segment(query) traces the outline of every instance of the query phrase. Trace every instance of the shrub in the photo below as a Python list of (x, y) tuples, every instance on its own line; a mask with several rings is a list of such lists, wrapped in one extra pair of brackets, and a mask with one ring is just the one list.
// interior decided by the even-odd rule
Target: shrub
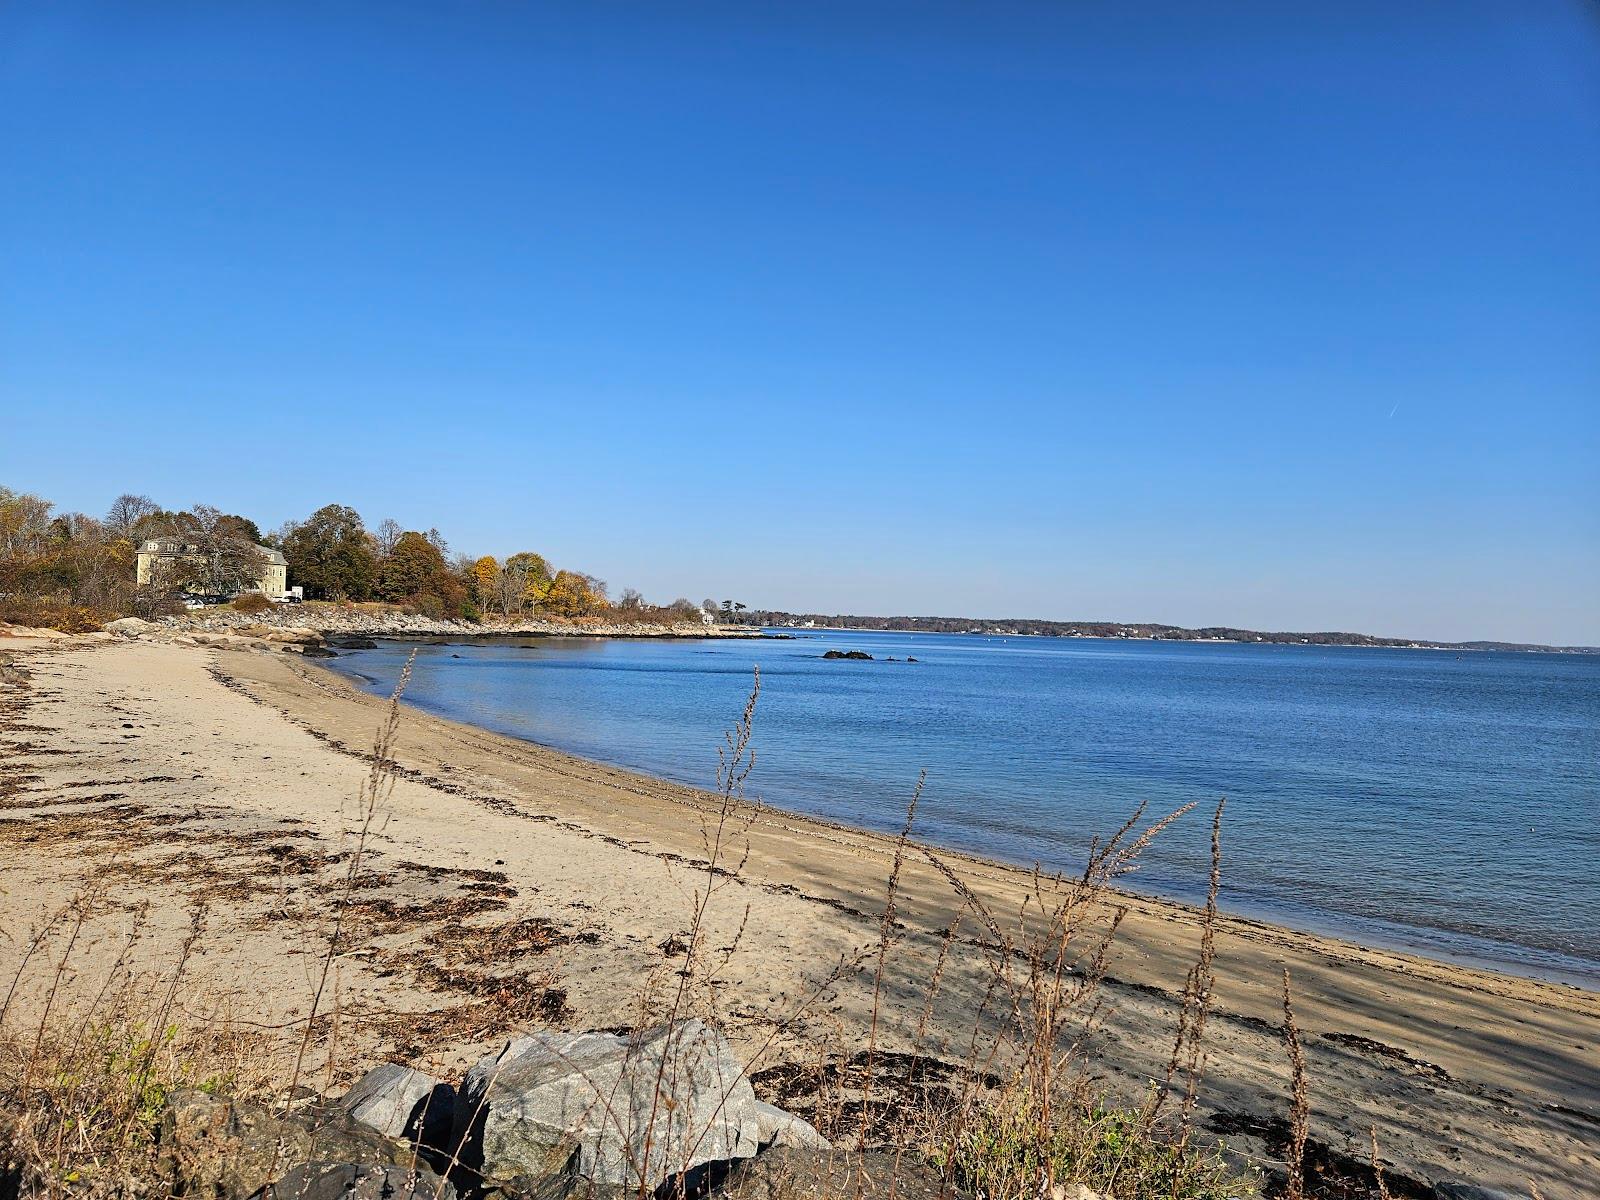
[(932, 1156), (962, 1191), (999, 1200), (1030, 1200), (1041, 1193), (1041, 1180), (1056, 1185), (1081, 1184), (1096, 1192), (1134, 1197), (1170, 1197), (1174, 1200), (1222, 1200), (1250, 1194), (1254, 1186), (1231, 1169), (1216, 1147), (1189, 1145), (1179, 1130), (1151, 1120), (1148, 1111), (1109, 1107), (1083, 1093), (1065, 1102), (1057, 1112), (1045, 1118), (1025, 1097), (1013, 1094), (975, 1105), (952, 1117), (950, 1130)]
[(186, 610), (183, 601), (172, 592), (152, 587), (145, 587), (135, 591), (127, 606), (130, 614), (147, 620), (154, 620), (158, 618), (183, 615)]
[(37, 628), (50, 628), (69, 633), (85, 633), (100, 629), (104, 624), (121, 614), (87, 605), (74, 604), (63, 600), (46, 598), (8, 597), (0, 600), (0, 621)]
[(265, 596), (259, 593), (246, 593), (233, 600), (231, 607), (238, 612), (254, 615), (265, 612), (273, 608), (272, 602)]

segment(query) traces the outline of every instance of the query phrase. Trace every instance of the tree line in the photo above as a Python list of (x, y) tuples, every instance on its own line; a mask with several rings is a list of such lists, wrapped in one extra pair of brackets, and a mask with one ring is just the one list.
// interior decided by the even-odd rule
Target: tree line
[[(300, 587), (307, 599), (355, 603), (378, 601), (404, 606), (431, 617), (474, 621), (545, 616), (565, 619), (602, 618), (663, 623), (698, 620), (703, 608), (684, 598), (655, 606), (630, 587), (613, 603), (604, 581), (582, 571), (556, 568), (538, 552), (523, 551), (504, 558), (453, 554), (438, 529), (408, 530), (389, 518), (370, 531), (355, 508), (334, 503), (265, 533), (251, 519), (203, 505), (172, 512), (142, 494), (120, 495), (102, 518), (75, 512), (58, 513), (48, 500), (0, 486), (0, 618), (26, 624), (66, 624), (89, 627), (116, 615), (159, 616), (181, 611), (184, 595), (230, 596), (251, 588), (267, 566), (264, 550), (282, 552), (288, 564), (288, 584)], [(135, 579), (139, 544), (154, 538), (176, 538), (183, 552), (163, 561), (163, 569), (141, 586)]]

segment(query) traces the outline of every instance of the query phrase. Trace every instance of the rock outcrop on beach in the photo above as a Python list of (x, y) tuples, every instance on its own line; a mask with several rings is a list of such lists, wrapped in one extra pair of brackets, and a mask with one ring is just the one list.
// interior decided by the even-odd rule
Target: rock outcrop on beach
[[(723, 1035), (701, 1021), (686, 1019), (625, 1036), (604, 1032), (542, 1032), (516, 1038), (469, 1069), (459, 1089), (407, 1066), (387, 1062), (368, 1072), (332, 1104), (309, 1093), (286, 1109), (194, 1091), (169, 1096), (160, 1126), (159, 1169), (172, 1194), (221, 1200), (339, 1200), (343, 1198), (452, 1200), (491, 1192), (531, 1200), (635, 1196), (707, 1168), (724, 1181), (717, 1194), (774, 1200), (775, 1196), (822, 1197), (836, 1178), (830, 1144), (804, 1120), (756, 1098), (744, 1067)], [(734, 1168), (769, 1156), (772, 1164), (740, 1174)], [(887, 1180), (886, 1161), (860, 1164)], [(912, 1186), (897, 1193), (912, 1198), (936, 1193)]]
[(159, 1129), (159, 1169), (170, 1195), (242, 1200), (261, 1191), (293, 1168), (317, 1161), (375, 1167), (408, 1166), (416, 1156), (411, 1146), (363, 1124), (341, 1109), (317, 1106), (282, 1114), (263, 1104), (196, 1091), (184, 1091), (169, 1096)]
[(667, 1178), (709, 1164), (748, 1159), (780, 1136), (815, 1147), (828, 1145), (810, 1126), (782, 1110), (759, 1104), (743, 1068), (724, 1036), (697, 1019), (657, 1027), (632, 1037), (603, 1033), (540, 1033), (518, 1039), (480, 1061), (466, 1074), (454, 1136), (480, 1164), (485, 1178), (508, 1179), (557, 1171), (604, 1185), (653, 1190)]

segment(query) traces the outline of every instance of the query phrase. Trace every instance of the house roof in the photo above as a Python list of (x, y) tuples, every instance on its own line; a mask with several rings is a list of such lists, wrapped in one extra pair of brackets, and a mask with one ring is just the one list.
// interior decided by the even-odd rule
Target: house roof
[[(181, 555), (199, 553), (199, 547), (192, 543), (188, 543), (177, 537), (168, 536), (145, 540), (140, 546), (139, 553), (165, 557), (176, 557)], [(278, 566), (287, 566), (287, 560), (281, 551), (259, 544), (254, 547), (266, 560), (269, 565)]]

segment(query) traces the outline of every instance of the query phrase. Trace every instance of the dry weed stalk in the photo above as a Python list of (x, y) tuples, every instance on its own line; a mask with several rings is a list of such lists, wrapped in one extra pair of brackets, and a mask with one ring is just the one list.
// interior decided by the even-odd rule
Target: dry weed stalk
[(922, 771), (908, 803), (905, 823), (895, 843), (890, 872), (886, 884), (884, 907), (880, 918), (876, 950), (870, 1023), (862, 1089), (861, 1122), (857, 1137), (857, 1149), (865, 1148), (871, 1118), (872, 1092), (877, 1061), (879, 1027), (883, 986), (887, 959), (890, 949), (899, 942), (896, 906), (903, 863), (916, 812), (926, 780), (926, 772)]
[(1283, 995), (1284, 1035), (1292, 1072), (1290, 1139), (1287, 1164), (1288, 1180), (1284, 1196), (1286, 1200), (1304, 1200), (1304, 1157), (1309, 1125), (1309, 1099), (1306, 1062), (1291, 999), (1291, 983), (1289, 970), (1283, 971)]
[(1181, 1071), (1184, 1077), (1184, 1089), (1180, 1115), (1180, 1139), (1187, 1143), (1204, 1067), (1202, 1041), (1212, 1001), (1215, 943), (1221, 873), (1221, 826), (1226, 800), (1222, 798), (1215, 809), (1212, 822), (1207, 896), (1203, 914), (1197, 959), (1187, 974), (1180, 1004), (1177, 1029), (1163, 1087), (1155, 1094), (1150, 1117), (1155, 1118), (1172, 1087), (1175, 1076)]
[(1370, 1164), (1374, 1179), (1374, 1183), (1378, 1196), (1378, 1200), (1394, 1200), (1387, 1186), (1383, 1167), (1380, 1158), (1378, 1136), (1376, 1126), (1369, 1126), (1370, 1154)]
[[(1142, 1108), (1120, 1109), (1108, 1106), (1087, 1071), (1088, 1043), (1098, 1026), (1107, 964), (1126, 909), (1111, 890), (1115, 879), (1132, 870), (1149, 843), (1193, 807), (1188, 805), (1141, 828), (1143, 805), (1108, 840), (1092, 842), (1082, 871), (1071, 877), (1034, 875), (1032, 887), (1014, 917), (1003, 921), (940, 855), (924, 847), (923, 854), (950, 885), (985, 935), (976, 943), (989, 968), (989, 987), (975, 1024), (963, 1090), (932, 1134), (932, 1152), (955, 1183), (996, 1200), (1023, 1200), (1081, 1183), (1108, 1195), (1212, 1196), (1228, 1184), (1226, 1169), (1215, 1156), (1189, 1148), (1189, 1128), (1203, 1073), (1202, 1037), (1211, 1000), (1221, 845), (1221, 805), (1212, 821), (1212, 871), (1197, 960), (1187, 976), (1166, 1086), (1154, 1089)], [(1163, 1098), (1181, 1072), (1184, 1098), (1173, 1129), (1159, 1117)], [(983, 1052), (978, 1030), (991, 999), (998, 1000), (1005, 1018)], [(999, 1086), (989, 1084), (1000, 1067)]]
[(369, 771), (359, 791), (353, 847), (346, 857), (345, 872), (335, 899), (326, 950), (322, 957), (310, 1008), (283, 1099), (286, 1105), (298, 1086), (307, 1052), (315, 1032), (318, 1014), (336, 961), (342, 949), (341, 937), (350, 898), (362, 868), (366, 848), (382, 810), (391, 798), (398, 776), (394, 755), (400, 720), (400, 701), (409, 684), (416, 657), (414, 650), (404, 665), (375, 738)]

